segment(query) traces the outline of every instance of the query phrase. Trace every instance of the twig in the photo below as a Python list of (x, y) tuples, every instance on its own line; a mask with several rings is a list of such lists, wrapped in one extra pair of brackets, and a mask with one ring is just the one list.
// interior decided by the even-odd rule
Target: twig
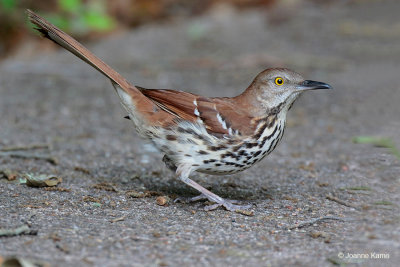
[(236, 210), (235, 211), (235, 212), (246, 216), (254, 216), (254, 211), (252, 210), (238, 209)]
[(300, 223), (287, 228), (289, 230), (298, 229), (306, 227), (322, 221), (331, 220), (344, 221), (346, 220), (338, 217), (330, 216), (323, 216), (325, 217), (315, 218), (311, 220)]
[(58, 160), (56, 158), (49, 155), (39, 154), (34, 153), (18, 152), (6, 152), (0, 151), (0, 156), (6, 157), (25, 158), (36, 159), (41, 160), (45, 160), (54, 165), (56, 165), (58, 164)]
[(71, 192), (71, 189), (58, 187), (44, 187), (43, 190), (47, 191), (51, 191), (66, 192)]
[(345, 206), (354, 208), (358, 209), (356, 208), (358, 207), (345, 201), (333, 196), (329, 195), (327, 195), (326, 198), (327, 199), (338, 203)]
[(126, 216), (125, 214), (124, 216), (110, 220), (112, 221), (109, 221), (113, 223), (125, 220)]
[(49, 144), (33, 144), (29, 145), (15, 146), (4, 147), (0, 149), (0, 151), (6, 152), (9, 151), (16, 151), (25, 150), (42, 149), (49, 149)]
[(99, 183), (91, 186), (93, 187), (93, 188), (102, 190), (115, 192), (119, 192), (119, 191), (115, 186), (110, 183), (102, 182), (103, 183)]
[(35, 230), (31, 230), (28, 225), (22, 225), (22, 226), (12, 229), (0, 229), (0, 237), (6, 237), (22, 235), (36, 235), (37, 233), (37, 231)]

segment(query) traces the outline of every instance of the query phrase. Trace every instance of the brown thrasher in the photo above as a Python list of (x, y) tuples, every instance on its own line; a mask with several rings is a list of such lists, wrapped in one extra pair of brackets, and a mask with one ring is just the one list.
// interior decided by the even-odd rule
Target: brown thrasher
[(98, 58), (74, 39), (31, 11), (27, 10), (29, 19), (43, 35), (69, 51), (99, 71), (110, 79), (138, 133), (142, 136), (150, 139), (155, 146), (165, 154), (163, 160), (168, 167), (174, 171), (180, 180), (199, 191), (201, 195), (190, 200), (207, 199), (216, 203), (205, 208), (209, 210), (222, 206), (231, 211), (246, 208), (250, 206), (235, 205), (233, 201), (224, 199), (206, 189), (189, 178), (190, 174), (194, 171), (219, 175), (237, 173), (250, 167), (274, 150), (283, 135), (287, 112), (300, 94), (306, 90), (323, 89), (328, 89), (332, 87), (325, 83), (307, 80), (295, 72), (281, 68), (273, 68), (265, 70), (257, 75), (249, 87), (241, 94), (235, 97), (205, 97), (186, 92), (162, 89), (147, 89), (132, 85), (113, 69)]

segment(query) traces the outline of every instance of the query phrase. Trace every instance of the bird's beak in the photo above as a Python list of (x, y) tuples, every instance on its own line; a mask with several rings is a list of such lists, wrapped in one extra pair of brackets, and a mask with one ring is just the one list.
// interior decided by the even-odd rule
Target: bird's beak
[(322, 89), (332, 89), (332, 87), (328, 84), (321, 82), (309, 80), (305, 80), (297, 86), (297, 91), (313, 90)]

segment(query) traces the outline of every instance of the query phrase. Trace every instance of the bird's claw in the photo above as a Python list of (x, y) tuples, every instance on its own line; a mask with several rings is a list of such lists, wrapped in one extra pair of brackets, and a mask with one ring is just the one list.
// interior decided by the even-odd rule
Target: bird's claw
[(252, 206), (251, 204), (245, 205), (238, 205), (234, 204), (239, 202), (235, 200), (225, 200), (224, 198), (223, 202), (205, 206), (204, 209), (204, 210), (209, 211), (214, 210), (217, 208), (222, 206), (223, 207), (227, 210), (230, 211), (234, 211), (234, 212), (246, 210), (251, 208)]
[[(241, 203), (239, 201), (235, 200), (229, 200), (223, 199), (217, 203), (205, 206), (204, 209), (205, 211), (209, 211), (217, 209), (219, 207), (223, 207), (227, 210), (236, 212), (240, 211), (244, 211), (249, 209), (253, 206), (251, 204), (247, 205), (237, 205), (237, 203)], [(215, 200), (209, 198), (204, 194), (203, 194), (193, 197), (179, 197), (174, 200), (174, 203), (180, 202), (184, 203), (188, 203), (193, 202), (200, 200), (207, 199), (212, 202), (215, 202)]]

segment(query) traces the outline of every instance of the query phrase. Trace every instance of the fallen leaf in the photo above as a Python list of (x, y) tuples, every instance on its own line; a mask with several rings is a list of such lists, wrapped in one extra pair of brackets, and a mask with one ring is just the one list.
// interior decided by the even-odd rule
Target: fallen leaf
[(55, 186), (60, 183), (62, 182), (62, 178), (58, 177), (54, 175), (45, 175), (47, 174), (38, 175), (28, 174), (28, 173), (24, 175), (26, 179), (26, 183), (28, 186), (35, 187), (48, 187)]
[(29, 235), (36, 235), (37, 233), (37, 231), (30, 229), (28, 225), (22, 225), (22, 226), (15, 228), (4, 229), (6, 228), (0, 228), (0, 237), (6, 237), (22, 235), (26, 234)]
[(10, 257), (12, 258), (7, 258), (2, 262), (1, 267), (50, 267), (50, 264), (48, 263), (35, 261), (28, 259), (17, 257)]
[(0, 170), (0, 178), (3, 177), (7, 179), (9, 181), (15, 180), (18, 174), (17, 172), (9, 170), (10, 169), (6, 169), (4, 170)]

